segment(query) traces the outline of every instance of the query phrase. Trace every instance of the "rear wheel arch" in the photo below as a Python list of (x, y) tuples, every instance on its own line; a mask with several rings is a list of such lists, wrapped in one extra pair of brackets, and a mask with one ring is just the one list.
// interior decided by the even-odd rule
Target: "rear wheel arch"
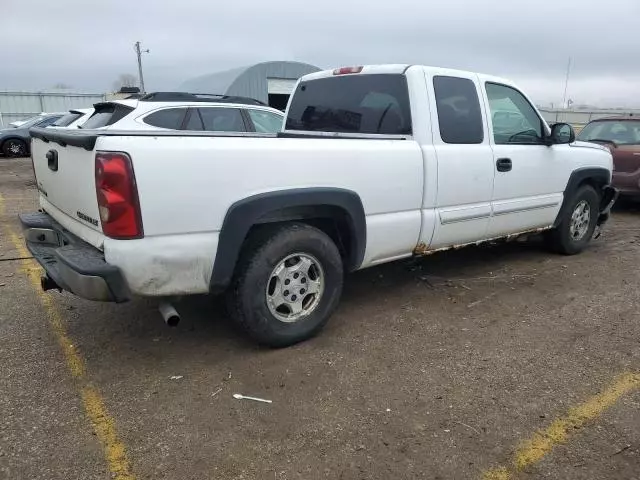
[(282, 190), (254, 195), (234, 203), (228, 210), (221, 229), (210, 285), (211, 292), (223, 291), (230, 283), (241, 252), (251, 232), (279, 223), (301, 221), (309, 224), (323, 231), (333, 239), (344, 257), (344, 263), (347, 270), (356, 270), (362, 263), (366, 246), (366, 222), (364, 210), (360, 197), (350, 189), (328, 188), (305, 188)]

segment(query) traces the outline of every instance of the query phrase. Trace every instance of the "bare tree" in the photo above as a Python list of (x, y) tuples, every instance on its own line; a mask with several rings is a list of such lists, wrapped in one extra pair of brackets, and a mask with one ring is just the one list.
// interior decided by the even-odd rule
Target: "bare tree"
[(137, 77), (134, 75), (128, 73), (124, 73), (119, 75), (117, 80), (113, 82), (113, 87), (114, 91), (118, 91), (123, 87), (135, 87), (137, 84)]

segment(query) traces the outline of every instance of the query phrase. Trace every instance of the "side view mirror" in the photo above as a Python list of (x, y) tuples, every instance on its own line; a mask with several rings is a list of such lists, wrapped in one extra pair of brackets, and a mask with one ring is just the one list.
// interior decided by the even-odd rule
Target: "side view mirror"
[(551, 133), (548, 138), (549, 142), (548, 141), (549, 145), (558, 144), (566, 144), (573, 143), (576, 137), (575, 132), (573, 128), (570, 124), (564, 123), (556, 123), (551, 126)]

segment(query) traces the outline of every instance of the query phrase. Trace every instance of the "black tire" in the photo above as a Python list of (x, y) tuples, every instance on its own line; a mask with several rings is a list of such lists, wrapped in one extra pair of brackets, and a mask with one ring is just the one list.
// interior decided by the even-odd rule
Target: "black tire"
[(28, 151), (26, 143), (22, 140), (18, 139), (10, 139), (5, 141), (2, 147), (3, 154), (7, 157), (23, 157), (28, 155)]
[[(229, 313), (236, 323), (256, 341), (260, 344), (276, 348), (289, 346), (313, 337), (324, 327), (338, 304), (342, 292), (344, 271), (341, 257), (338, 249), (330, 237), (320, 230), (307, 224), (295, 223), (271, 228), (267, 226), (248, 239), (241, 255), (231, 287), (227, 293)], [(305, 316), (290, 323), (281, 320), (272, 313), (267, 301), (267, 286), (272, 290), (279, 280), (272, 280), (271, 274), (278, 265), (289, 256), (295, 254), (309, 255), (320, 264), (323, 277), (324, 290), (315, 300), (315, 307)]]
[[(546, 239), (548, 246), (554, 251), (566, 255), (573, 255), (582, 252), (586, 247), (592, 238), (596, 225), (599, 213), (599, 197), (594, 188), (588, 185), (584, 185), (578, 189), (570, 199), (565, 210), (558, 226), (546, 234)], [(587, 202), (589, 209), (589, 221), (585, 235), (575, 239), (571, 232), (572, 215), (578, 206), (582, 201)]]

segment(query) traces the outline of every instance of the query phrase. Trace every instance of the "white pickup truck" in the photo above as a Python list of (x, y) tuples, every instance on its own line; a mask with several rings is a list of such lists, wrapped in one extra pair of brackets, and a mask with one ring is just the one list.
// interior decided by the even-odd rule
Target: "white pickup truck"
[[(613, 159), (607, 148), (577, 141), (568, 124), (547, 125), (529, 99), (510, 81), (481, 74), (422, 66), (386, 65), (344, 68), (312, 74), (301, 78), (289, 103), (284, 131), (276, 135), (195, 132), (166, 132), (33, 129), (32, 157), (40, 196), (41, 212), (21, 215), (27, 246), (45, 270), (43, 289), (60, 288), (91, 300), (123, 302), (137, 296), (170, 297), (226, 291), (232, 316), (258, 342), (272, 346), (286, 346), (313, 336), (324, 326), (339, 302), (345, 272), (450, 248), (534, 232), (544, 232), (549, 245), (558, 252), (571, 255), (582, 251), (608, 216), (617, 193), (610, 185)], [(164, 316), (177, 320), (176, 312)]]

